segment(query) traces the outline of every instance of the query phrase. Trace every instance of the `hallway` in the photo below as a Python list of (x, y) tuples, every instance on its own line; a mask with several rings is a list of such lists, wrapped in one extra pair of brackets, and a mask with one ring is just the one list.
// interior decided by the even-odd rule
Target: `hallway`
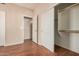
[(38, 45), (30, 40), (24, 40), (26, 41), (22, 44), (18, 44), (18, 45), (3, 47), (0, 47), (0, 55), (5, 56), (56, 56), (54, 55), (59, 56), (66, 56), (67, 55), (72, 56), (77, 55), (75, 56), (79, 55), (79, 54), (77, 54), (75, 53), (60, 47), (56, 46), (56, 51), (55, 52), (57, 53), (53, 53), (49, 51), (49, 50), (44, 47)]

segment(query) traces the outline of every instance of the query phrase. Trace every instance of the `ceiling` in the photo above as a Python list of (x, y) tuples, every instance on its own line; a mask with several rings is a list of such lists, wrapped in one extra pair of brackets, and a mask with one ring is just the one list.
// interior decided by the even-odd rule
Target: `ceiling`
[(54, 4), (55, 3), (16, 3), (16, 5), (28, 8), (28, 9), (32, 9), (32, 10), (36, 8), (37, 7), (42, 7), (42, 6), (46, 7)]

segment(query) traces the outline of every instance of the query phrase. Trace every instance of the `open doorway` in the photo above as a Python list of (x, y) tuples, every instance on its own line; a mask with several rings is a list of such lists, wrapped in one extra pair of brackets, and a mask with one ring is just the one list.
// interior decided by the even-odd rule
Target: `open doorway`
[(28, 17), (24, 17), (24, 40), (32, 40), (32, 18)]
[[(53, 22), (55, 22), (54, 26), (55, 30), (55, 44), (54, 49), (55, 47), (55, 52), (56, 52), (60, 51), (62, 54), (63, 50), (65, 53), (65, 49), (67, 49), (66, 52), (68, 51), (69, 54), (72, 54), (74, 52), (79, 53), (79, 48), (78, 43), (79, 41), (77, 40), (79, 37), (79, 33), (78, 35), (79, 31), (78, 33), (79, 27), (78, 28), (79, 23), (78, 19), (79, 19), (78, 15), (79, 9), (79, 4), (75, 3), (61, 3), (56, 6), (55, 7), (55, 21)], [(73, 52), (70, 52), (71, 51)]]

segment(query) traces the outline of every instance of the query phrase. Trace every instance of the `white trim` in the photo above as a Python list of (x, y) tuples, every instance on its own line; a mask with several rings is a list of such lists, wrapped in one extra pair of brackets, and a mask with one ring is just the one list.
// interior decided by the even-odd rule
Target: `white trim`
[(26, 15), (22, 15), (22, 23), (21, 28), (23, 31), (23, 38), (24, 36), (24, 17), (27, 17), (32, 18), (32, 16)]
[(24, 43), (24, 41), (20, 41), (22, 42), (18, 42), (9, 44), (5, 44), (4, 46), (10, 46), (20, 44)]
[[(2, 28), (3, 26), (2, 32), (3, 30), (3, 34), (0, 35), (3, 35), (3, 41), (1, 45), (0, 46), (4, 46), (5, 44), (5, 13), (6, 15), (5, 11), (0, 10), (0, 12), (2, 12), (4, 16), (2, 17), (4, 17), (2, 23), (3, 21), (2, 25), (3, 23)], [(0, 39), (1, 39), (1, 38), (0, 37)]]

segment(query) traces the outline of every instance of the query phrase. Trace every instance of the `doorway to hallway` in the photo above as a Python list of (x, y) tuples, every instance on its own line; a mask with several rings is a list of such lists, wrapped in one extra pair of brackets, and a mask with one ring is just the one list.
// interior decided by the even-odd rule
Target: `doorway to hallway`
[(32, 18), (28, 17), (24, 17), (24, 40), (28, 40), (26, 39), (31, 40), (32, 40)]

